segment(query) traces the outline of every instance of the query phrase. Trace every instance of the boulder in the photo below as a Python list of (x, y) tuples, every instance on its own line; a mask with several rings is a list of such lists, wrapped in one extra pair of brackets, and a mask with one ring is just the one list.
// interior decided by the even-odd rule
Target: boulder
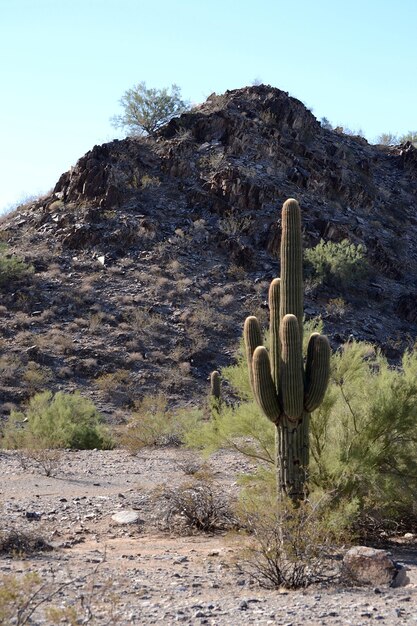
[(403, 568), (395, 563), (388, 551), (364, 546), (353, 546), (345, 555), (343, 559), (343, 569), (348, 578), (360, 584), (365, 585), (380, 586), (382, 585), (395, 586), (394, 582), (398, 574)]

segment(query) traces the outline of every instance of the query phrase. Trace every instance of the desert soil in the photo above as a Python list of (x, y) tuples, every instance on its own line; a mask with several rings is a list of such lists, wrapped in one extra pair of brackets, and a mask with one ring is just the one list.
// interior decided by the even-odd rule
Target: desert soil
[[(242, 565), (242, 546), (246, 539), (238, 533), (180, 535), (163, 529), (152, 493), (161, 485), (175, 487), (191, 479), (192, 466), (202, 464), (193, 453), (179, 449), (144, 449), (135, 457), (121, 450), (64, 452), (56, 464), (54, 477), (47, 477), (30, 462), (24, 467), (17, 452), (0, 452), (2, 530), (21, 532), (42, 537), (53, 545), (54, 550), (23, 555), (0, 555), (0, 580), (10, 574), (22, 575), (36, 570), (47, 584), (45, 593), (57, 590), (56, 595), (40, 605), (32, 616), (31, 625), (60, 623), (45, 615), (45, 607), (75, 607), (81, 623), (102, 624), (202, 624), (217, 625), (276, 624), (288, 626), (326, 624), (417, 624), (417, 545), (412, 539), (394, 544), (394, 557), (407, 567), (408, 585), (398, 588), (337, 585), (315, 586), (296, 591), (275, 591), (261, 588)], [(231, 453), (222, 451), (211, 457), (204, 468), (223, 492), (233, 497), (239, 489), (237, 478), (244, 471), (250, 471), (250, 465)], [(114, 514), (121, 511), (137, 513), (138, 519), (131, 524), (119, 524), (111, 518)]]

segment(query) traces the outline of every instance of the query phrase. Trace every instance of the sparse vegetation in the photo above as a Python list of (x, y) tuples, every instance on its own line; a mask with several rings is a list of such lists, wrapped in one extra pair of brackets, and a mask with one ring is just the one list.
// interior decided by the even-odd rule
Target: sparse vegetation
[(146, 396), (137, 403), (132, 416), (120, 434), (120, 444), (134, 454), (144, 447), (150, 446), (173, 445), (179, 445), (184, 442), (185, 432), (192, 429), (192, 424), (195, 424), (200, 416), (199, 412), (195, 410), (174, 411), (169, 409), (166, 395), (161, 394), (150, 396)]
[(382, 145), (391, 146), (396, 145), (401, 142), (400, 141), (398, 136), (393, 133), (387, 132), (389, 133), (382, 133), (377, 139), (377, 143)]
[(29, 275), (33, 272), (33, 267), (25, 262), (22, 258), (14, 254), (8, 253), (8, 249), (6, 244), (0, 243), (0, 287), (1, 287), (7, 284), (16, 282)]
[(402, 144), (407, 142), (411, 142), (415, 146), (417, 146), (417, 131), (408, 131), (408, 132), (400, 136), (394, 133), (389, 132), (383, 133), (377, 138), (377, 143), (384, 145), (391, 146)]
[[(25, 532), (14, 531), (0, 531), (0, 555), (8, 555), (17, 558), (23, 558), (28, 555), (40, 552), (51, 551), (52, 547), (42, 536)], [(0, 619), (0, 624), (2, 623)]]
[(351, 287), (365, 276), (367, 271), (367, 265), (365, 257), (366, 251), (365, 247), (361, 244), (356, 245), (345, 239), (339, 243), (321, 240), (316, 246), (305, 251), (305, 259), (314, 272), (314, 276), (320, 283), (325, 282), (334, 286)]
[(153, 187), (157, 187), (160, 185), (160, 181), (158, 177), (153, 176), (146, 174), (141, 177), (141, 186), (142, 188)]
[(328, 315), (336, 318), (342, 318), (346, 312), (349, 308), (349, 306), (343, 298), (339, 297), (337, 298), (331, 298), (326, 305), (326, 311)]
[(338, 569), (332, 558), (336, 547), (346, 540), (347, 536), (346, 532), (335, 524), (336, 520), (327, 500), (323, 499), (315, 503), (307, 500), (296, 505), (289, 500), (282, 501), (278, 510), (272, 499), (258, 494), (258, 499), (241, 503), (240, 517), (249, 535), (249, 545), (244, 554), (246, 558), (243, 566), (263, 587), (276, 589), (283, 588), (295, 589), (306, 587), (314, 583), (336, 580)]
[[(73, 626), (77, 624), (119, 624), (120, 614), (118, 607), (121, 597), (112, 591), (113, 582), (109, 580), (105, 586), (100, 585), (101, 593), (97, 594), (95, 574), (98, 568), (89, 575), (80, 575), (60, 577), (58, 572), (54, 570), (42, 575), (37, 572), (30, 572), (19, 575), (11, 574), (3, 574), (0, 578), (0, 624), (22, 626), (39, 622), (50, 624), (67, 624)], [(68, 588), (72, 597), (69, 603), (63, 606), (60, 598)], [(105, 618), (103, 622), (103, 609), (105, 605)]]
[(175, 528), (181, 532), (195, 531), (212, 533), (218, 531), (234, 528), (238, 525), (237, 518), (230, 503), (222, 492), (221, 487), (206, 477), (202, 478), (196, 474), (194, 479), (185, 483), (177, 488), (164, 487), (162, 491), (158, 490), (154, 496), (159, 505), (164, 525), (170, 529)]
[(415, 131), (409, 131), (405, 134), (400, 137), (400, 143), (404, 143), (408, 141), (412, 143), (416, 148), (417, 144), (417, 131), (413, 130)]
[(32, 447), (26, 447), (18, 451), (19, 459), (21, 465), (24, 470), (29, 469), (34, 470), (43, 474), (48, 477), (57, 475), (60, 468), (62, 457), (62, 449), (48, 449), (43, 447), (43, 442), (31, 438), (30, 445)]
[(10, 449), (16, 449), (27, 448), (31, 450), (69, 448), (78, 449), (109, 448), (112, 444), (109, 434), (102, 424), (102, 418), (91, 401), (83, 397), (79, 393), (67, 394), (61, 392), (55, 393), (45, 391), (32, 397), (25, 412), (12, 411), (4, 427), (2, 435), (2, 447)]

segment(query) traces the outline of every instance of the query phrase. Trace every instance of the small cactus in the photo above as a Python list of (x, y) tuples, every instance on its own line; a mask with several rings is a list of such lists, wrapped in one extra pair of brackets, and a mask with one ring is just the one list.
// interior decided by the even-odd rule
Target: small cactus
[(210, 396), (218, 401), (220, 401), (221, 395), (221, 382), (220, 373), (216, 370), (211, 373), (210, 378)]
[(327, 387), (330, 365), (330, 347), (327, 338), (314, 332), (309, 339), (305, 368), (302, 355), (303, 319), (302, 242), (300, 208), (297, 200), (289, 199), (284, 203), (282, 211), (281, 264), (281, 277), (272, 280), (269, 291), (270, 329), (270, 353), (262, 344), (261, 331), (257, 319), (251, 316), (246, 319), (244, 327), (244, 338), (249, 369), (249, 376), (255, 398), (264, 413), (276, 426), (276, 450), (277, 484), (279, 497), (286, 495), (295, 500), (304, 498), (309, 459), (309, 427), (310, 413), (320, 405)]
[(209, 407), (210, 413), (212, 418), (216, 419), (218, 417), (221, 407), (222, 402), (221, 393), (221, 380), (220, 373), (215, 370), (210, 375), (210, 384)]

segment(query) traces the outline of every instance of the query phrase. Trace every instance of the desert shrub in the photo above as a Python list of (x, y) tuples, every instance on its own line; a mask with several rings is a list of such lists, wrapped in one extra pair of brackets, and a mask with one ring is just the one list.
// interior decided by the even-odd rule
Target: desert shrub
[(345, 238), (342, 242), (338, 243), (322, 240), (313, 248), (305, 250), (305, 258), (308, 264), (314, 272), (315, 278), (321, 282), (326, 282), (345, 287), (354, 285), (355, 282), (363, 278), (367, 271), (367, 264), (365, 258), (366, 249), (362, 244), (355, 245)]
[(120, 434), (120, 444), (134, 454), (144, 447), (167, 445), (182, 445), (186, 433), (199, 420), (199, 411), (191, 409), (173, 411), (169, 408), (166, 396), (161, 393), (156, 395), (145, 396), (141, 401), (137, 402), (135, 410), (128, 422)]
[(23, 259), (16, 255), (7, 253), (7, 244), (0, 244), (0, 287), (10, 282), (15, 282), (19, 280), (33, 272), (33, 267), (25, 263)]
[(351, 341), (333, 355), (331, 382), (323, 404), (314, 414), (311, 423), (311, 444), (312, 464), (311, 481), (324, 488), (334, 490), (346, 497), (357, 499), (364, 518), (371, 517), (385, 523), (390, 520), (397, 522), (404, 518), (413, 518), (416, 522), (417, 512), (415, 497), (417, 481), (417, 351), (405, 353), (401, 368), (391, 368), (384, 357), (369, 344)]
[(30, 623), (32, 614), (35, 610), (36, 606), (35, 598), (42, 585), (42, 579), (38, 573), (32, 572), (19, 577), (14, 575), (3, 575), (0, 579), (0, 624), (16, 624), (19, 626)]
[(27, 447), (19, 450), (19, 460), (22, 467), (25, 470), (30, 468), (47, 476), (55, 476), (59, 471), (62, 459), (62, 450), (58, 449), (44, 449), (42, 440), (41, 442), (31, 437), (30, 442), (31, 448)]
[(0, 356), (0, 377), (3, 384), (6, 384), (14, 381), (19, 374), (23, 366), (22, 362), (19, 356), (13, 355), (6, 355)]
[(12, 556), (23, 557), (21, 556), (40, 552), (51, 551), (52, 547), (43, 537), (13, 530), (8, 532), (0, 532), (0, 554)]
[(33, 361), (29, 361), (27, 365), (22, 374), (22, 379), (25, 383), (29, 390), (33, 392), (38, 391), (45, 387), (48, 382), (53, 378), (53, 374), (51, 369), (47, 367), (39, 365), (39, 364)]
[(53, 449), (66, 448), (79, 449), (108, 448), (112, 445), (110, 436), (102, 424), (102, 419), (95, 406), (90, 400), (83, 397), (77, 392), (72, 394), (60, 392), (55, 394), (45, 391), (32, 397), (25, 412), (12, 411), (3, 429), (3, 447), (14, 449), (22, 448), (35, 449), (49, 448)]
[(336, 547), (346, 540), (347, 534), (342, 532), (335, 526), (328, 498), (323, 498), (316, 502), (307, 500), (295, 506), (290, 500), (281, 501), (278, 508), (272, 497), (258, 494), (258, 498), (250, 501), (246, 500), (241, 506), (240, 517), (249, 535), (249, 543), (245, 550), (243, 567), (261, 586), (275, 589), (284, 587), (292, 589), (306, 587), (314, 583), (329, 581), (337, 577), (338, 571), (334, 557)]
[(103, 374), (98, 377), (94, 380), (94, 384), (103, 392), (104, 392), (108, 400), (111, 401), (117, 393), (122, 393), (126, 395), (127, 402), (130, 402), (133, 391), (131, 371), (124, 369), (119, 369), (115, 371)]
[(237, 518), (229, 501), (220, 486), (215, 484), (212, 480), (205, 478), (197, 478), (174, 488), (165, 487), (160, 491), (156, 491), (155, 498), (159, 505), (159, 511), (163, 526), (167, 528), (187, 532), (194, 530), (209, 533), (232, 528), (237, 526)]
[(158, 177), (152, 176), (148, 174), (144, 174), (141, 178), (140, 182), (142, 187), (143, 188), (152, 187), (159, 187), (161, 183), (160, 179)]
[(413, 130), (415, 131), (409, 131), (405, 134), (400, 137), (399, 142), (400, 143), (404, 143), (408, 141), (412, 143), (416, 148), (417, 144), (417, 131)]
[(326, 305), (326, 311), (329, 316), (339, 319), (343, 317), (348, 309), (349, 309), (349, 305), (345, 301), (343, 298), (337, 297), (339, 298), (334, 298), (330, 299)]

